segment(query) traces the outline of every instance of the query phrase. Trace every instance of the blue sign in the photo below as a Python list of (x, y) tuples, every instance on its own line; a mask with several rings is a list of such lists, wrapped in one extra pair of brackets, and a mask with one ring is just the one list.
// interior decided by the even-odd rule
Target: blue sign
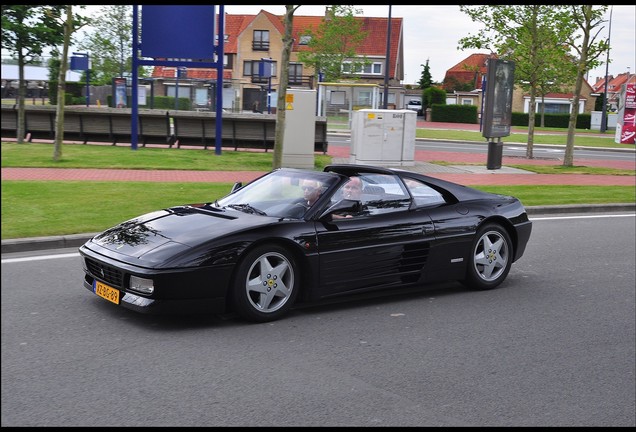
[(70, 70), (78, 70), (85, 71), (89, 69), (88, 62), (88, 57), (86, 56), (72, 56), (70, 59)]
[(259, 62), (259, 69), (258, 73), (259, 77), (264, 78), (270, 78), (272, 75), (272, 67), (273, 65), (271, 60), (263, 60)]
[(143, 5), (141, 16), (141, 56), (150, 58), (193, 59), (214, 59), (215, 25), (215, 6), (167, 6)]

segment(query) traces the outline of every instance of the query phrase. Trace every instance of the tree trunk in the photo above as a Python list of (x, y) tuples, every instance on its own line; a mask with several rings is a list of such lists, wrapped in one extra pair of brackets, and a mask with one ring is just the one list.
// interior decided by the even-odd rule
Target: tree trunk
[(62, 155), (62, 146), (64, 134), (64, 118), (65, 96), (65, 80), (67, 68), (68, 53), (73, 25), (72, 5), (66, 5), (67, 17), (64, 27), (64, 42), (61, 62), (59, 70), (57, 104), (55, 126), (55, 135), (53, 159), (55, 161), (59, 161)]
[(527, 143), (526, 156), (529, 160), (533, 158), (533, 143), (535, 124), (536, 108), (536, 87), (534, 84), (530, 89), (529, 115), (528, 132)]
[(571, 167), (573, 164), (573, 151), (575, 136), (579, 102), (585, 74), (587, 70), (588, 56), (590, 41), (590, 24), (592, 5), (581, 6), (586, 21), (582, 23), (583, 27), (583, 39), (581, 44), (580, 57), (578, 61), (577, 74), (576, 82), (574, 92), (574, 97), (572, 102), (568, 130), (563, 166)]
[(286, 13), (284, 19), (285, 32), (283, 38), (283, 49), (280, 68), (280, 79), (278, 88), (277, 103), (277, 119), (275, 129), (275, 138), (273, 160), (273, 170), (282, 167), (282, 160), (284, 144), (284, 137), (286, 113), (286, 91), (289, 80), (289, 64), (293, 41), (292, 35), (293, 15), (298, 6), (286, 5)]
[(25, 108), (26, 84), (24, 76), (24, 69), (25, 63), (24, 56), (21, 49), (17, 49), (19, 70), (18, 91), (18, 119), (16, 133), (17, 143), (20, 144), (24, 143), (25, 135)]

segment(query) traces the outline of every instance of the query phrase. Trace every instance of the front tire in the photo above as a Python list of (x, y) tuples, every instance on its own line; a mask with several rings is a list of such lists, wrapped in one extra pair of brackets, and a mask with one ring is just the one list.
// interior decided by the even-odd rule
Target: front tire
[(293, 305), (298, 294), (298, 284), (300, 280), (295, 259), (286, 249), (278, 246), (260, 246), (249, 252), (241, 261), (233, 283), (233, 290), (231, 296), (235, 311), (244, 319), (255, 322), (266, 322), (275, 320), (286, 314)]
[(513, 251), (513, 246), (509, 235), (504, 228), (496, 224), (487, 224), (479, 229), (472, 247), (466, 277), (462, 282), (465, 285), (469, 288), (477, 290), (484, 290), (493, 289), (504, 281), (508, 274), (512, 265)]

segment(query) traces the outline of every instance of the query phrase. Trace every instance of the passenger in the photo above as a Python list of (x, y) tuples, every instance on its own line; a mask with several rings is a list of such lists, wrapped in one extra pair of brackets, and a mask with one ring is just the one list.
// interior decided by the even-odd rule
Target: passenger
[[(355, 200), (359, 201), (361, 199), (362, 191), (363, 186), (360, 177), (356, 176), (352, 176), (347, 183), (346, 182), (342, 189), (343, 191), (343, 199)], [(367, 212), (362, 211), (360, 212), (352, 213), (348, 212), (344, 213), (336, 213), (332, 214), (332, 218), (337, 219), (350, 218), (361, 215)]]
[(343, 186), (343, 198), (348, 199), (356, 200), (360, 200), (362, 193), (362, 182), (360, 177), (354, 176)]

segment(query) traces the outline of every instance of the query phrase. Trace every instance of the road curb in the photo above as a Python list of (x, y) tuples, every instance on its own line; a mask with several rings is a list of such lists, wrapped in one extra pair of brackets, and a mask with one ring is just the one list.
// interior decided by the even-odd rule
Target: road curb
[(618, 203), (614, 204), (594, 204), (580, 205), (576, 204), (570, 205), (556, 205), (534, 206), (527, 206), (526, 210), (529, 216), (554, 214), (587, 213), (601, 213), (624, 212), (636, 212), (636, 203)]
[[(1, 240), (1, 253), (3, 254), (44, 250), (70, 248), (77, 248), (99, 233), (84, 233), (82, 234), (76, 234), (56, 236), (26, 238)], [(542, 206), (531, 206), (525, 207), (529, 216), (559, 214), (586, 213), (636, 212), (636, 203), (616, 203), (618, 204), (564, 205)]]

